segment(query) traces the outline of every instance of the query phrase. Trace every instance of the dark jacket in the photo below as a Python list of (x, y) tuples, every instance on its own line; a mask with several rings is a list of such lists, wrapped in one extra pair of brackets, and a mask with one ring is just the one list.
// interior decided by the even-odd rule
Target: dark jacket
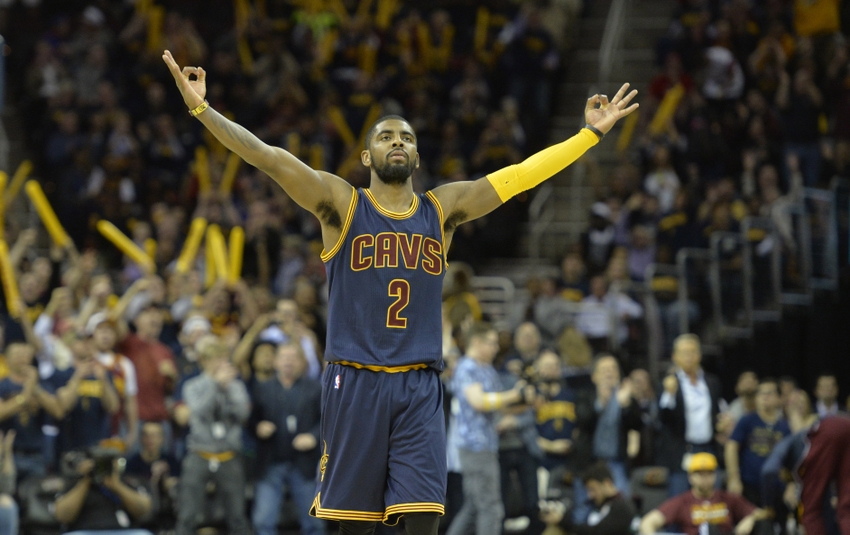
[[(266, 440), (258, 440), (258, 470), (260, 474), (268, 465), (283, 462), (290, 462), (307, 478), (313, 478), (322, 452), (320, 437), (321, 400), (321, 384), (304, 376), (295, 382), (290, 389), (286, 390), (277, 378), (258, 384), (252, 393), (254, 407), (249, 430), (256, 436), (257, 423), (264, 420), (272, 422), (276, 427), (275, 433)], [(317, 446), (310, 451), (297, 451), (291, 446), (295, 436), (303, 433), (310, 433), (316, 438)]]
[[(559, 525), (569, 533), (575, 535), (627, 535), (633, 532), (631, 526), (637, 514), (632, 502), (618, 494), (605, 501), (601, 507), (594, 507), (587, 523), (574, 525), (570, 514), (565, 515)], [(594, 522), (592, 526), (589, 522)]]
[[(573, 444), (574, 448), (574, 461), (576, 467), (589, 466), (595, 459), (593, 455), (593, 439), (600, 415), (595, 406), (597, 394), (595, 388), (588, 388), (578, 391), (576, 401), (576, 427)], [(618, 460), (627, 461), (627, 442), (629, 430), (639, 430), (641, 426), (641, 419), (640, 408), (633, 399), (629, 406), (621, 408), (618, 451), (617, 456)], [(615, 391), (612, 395), (617, 395)]]
[[(685, 405), (681, 384), (677, 384), (676, 405), (673, 409), (659, 407), (659, 414), (662, 425), (661, 434), (658, 446), (658, 463), (672, 470), (681, 470), (682, 459), (688, 450), (688, 445), (685, 439), (686, 426)], [(704, 379), (708, 388), (711, 399), (711, 419), (713, 431), (720, 411), (719, 403), (722, 398), (722, 386), (717, 376), (704, 372)], [(714, 443), (713, 437), (710, 442)]]

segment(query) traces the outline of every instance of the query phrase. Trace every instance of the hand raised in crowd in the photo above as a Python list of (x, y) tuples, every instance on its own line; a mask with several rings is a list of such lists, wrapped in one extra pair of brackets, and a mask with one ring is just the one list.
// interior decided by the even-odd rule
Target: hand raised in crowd
[(671, 374), (665, 377), (663, 381), (663, 385), (664, 391), (672, 396), (676, 396), (678, 392), (678, 381), (675, 375)]
[(170, 472), (170, 468), (167, 462), (163, 460), (158, 460), (151, 464), (151, 483), (158, 484), (162, 480), (163, 476), (167, 476)]
[(276, 431), (276, 427), (275, 424), (269, 421), (262, 421), (257, 424), (256, 433), (258, 437), (263, 440), (270, 438)]
[(225, 387), (237, 378), (237, 369), (228, 361), (222, 361), (215, 370), (213, 377), (216, 383), (221, 387)]
[(741, 479), (738, 477), (730, 477), (728, 480), (726, 485), (727, 491), (733, 494), (741, 495), (743, 491), (743, 485)]
[(625, 378), (622, 382), (618, 390), (616, 395), (618, 403), (622, 407), (626, 407), (631, 404), (632, 396), (632, 383), (629, 378)]
[(51, 297), (44, 311), (47, 316), (53, 316), (58, 309), (63, 308), (63, 305), (70, 302), (72, 296), (69, 287), (61, 286), (54, 289), (51, 294)]

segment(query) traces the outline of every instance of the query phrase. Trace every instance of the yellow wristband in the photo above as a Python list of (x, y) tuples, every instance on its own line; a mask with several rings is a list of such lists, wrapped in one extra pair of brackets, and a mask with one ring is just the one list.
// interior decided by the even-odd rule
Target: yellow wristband
[(196, 117), (205, 111), (209, 106), (208, 100), (204, 100), (200, 105), (195, 108), (191, 110), (189, 110), (189, 114), (194, 117)]
[(485, 404), (484, 402), (485, 408), (496, 410), (501, 408), (503, 404), (502, 398), (499, 393), (485, 393), (484, 396)]

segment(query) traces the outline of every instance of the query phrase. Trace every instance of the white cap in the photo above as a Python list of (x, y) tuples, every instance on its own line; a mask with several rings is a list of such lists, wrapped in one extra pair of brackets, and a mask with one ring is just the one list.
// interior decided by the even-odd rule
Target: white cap
[(103, 323), (111, 321), (107, 313), (102, 311), (94, 314), (87, 320), (85, 331), (87, 335), (91, 336), (99, 325)]
[(591, 210), (591, 214), (602, 218), (610, 221), (611, 215), (611, 209), (606, 203), (602, 202), (597, 202), (592, 205)]
[(102, 11), (98, 7), (94, 6), (88, 6), (83, 10), (82, 17), (84, 21), (90, 24), (95, 26), (99, 26), (105, 22), (105, 17)]
[(181, 332), (185, 336), (187, 336), (198, 329), (202, 329), (207, 333), (211, 332), (212, 327), (210, 322), (206, 317), (199, 315), (193, 315), (186, 319), (183, 324)]

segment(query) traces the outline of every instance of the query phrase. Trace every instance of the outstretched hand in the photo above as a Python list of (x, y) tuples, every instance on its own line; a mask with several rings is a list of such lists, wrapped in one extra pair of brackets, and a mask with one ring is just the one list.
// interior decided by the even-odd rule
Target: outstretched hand
[[(203, 103), (206, 92), (206, 85), (205, 81), (206, 73), (201, 67), (194, 67), (186, 66), (180, 69), (169, 50), (165, 50), (162, 57), (169, 69), (182, 96), (186, 104), (190, 110), (195, 108)], [(195, 80), (190, 79), (190, 75), (195, 75)]]
[(598, 129), (604, 134), (610, 131), (611, 129), (618, 120), (630, 114), (638, 108), (640, 104), (636, 103), (629, 105), (632, 99), (637, 95), (638, 91), (634, 90), (627, 94), (626, 93), (629, 87), (629, 83), (625, 83), (609, 103), (607, 95), (594, 95), (588, 99), (585, 112), (586, 119), (586, 123)]

